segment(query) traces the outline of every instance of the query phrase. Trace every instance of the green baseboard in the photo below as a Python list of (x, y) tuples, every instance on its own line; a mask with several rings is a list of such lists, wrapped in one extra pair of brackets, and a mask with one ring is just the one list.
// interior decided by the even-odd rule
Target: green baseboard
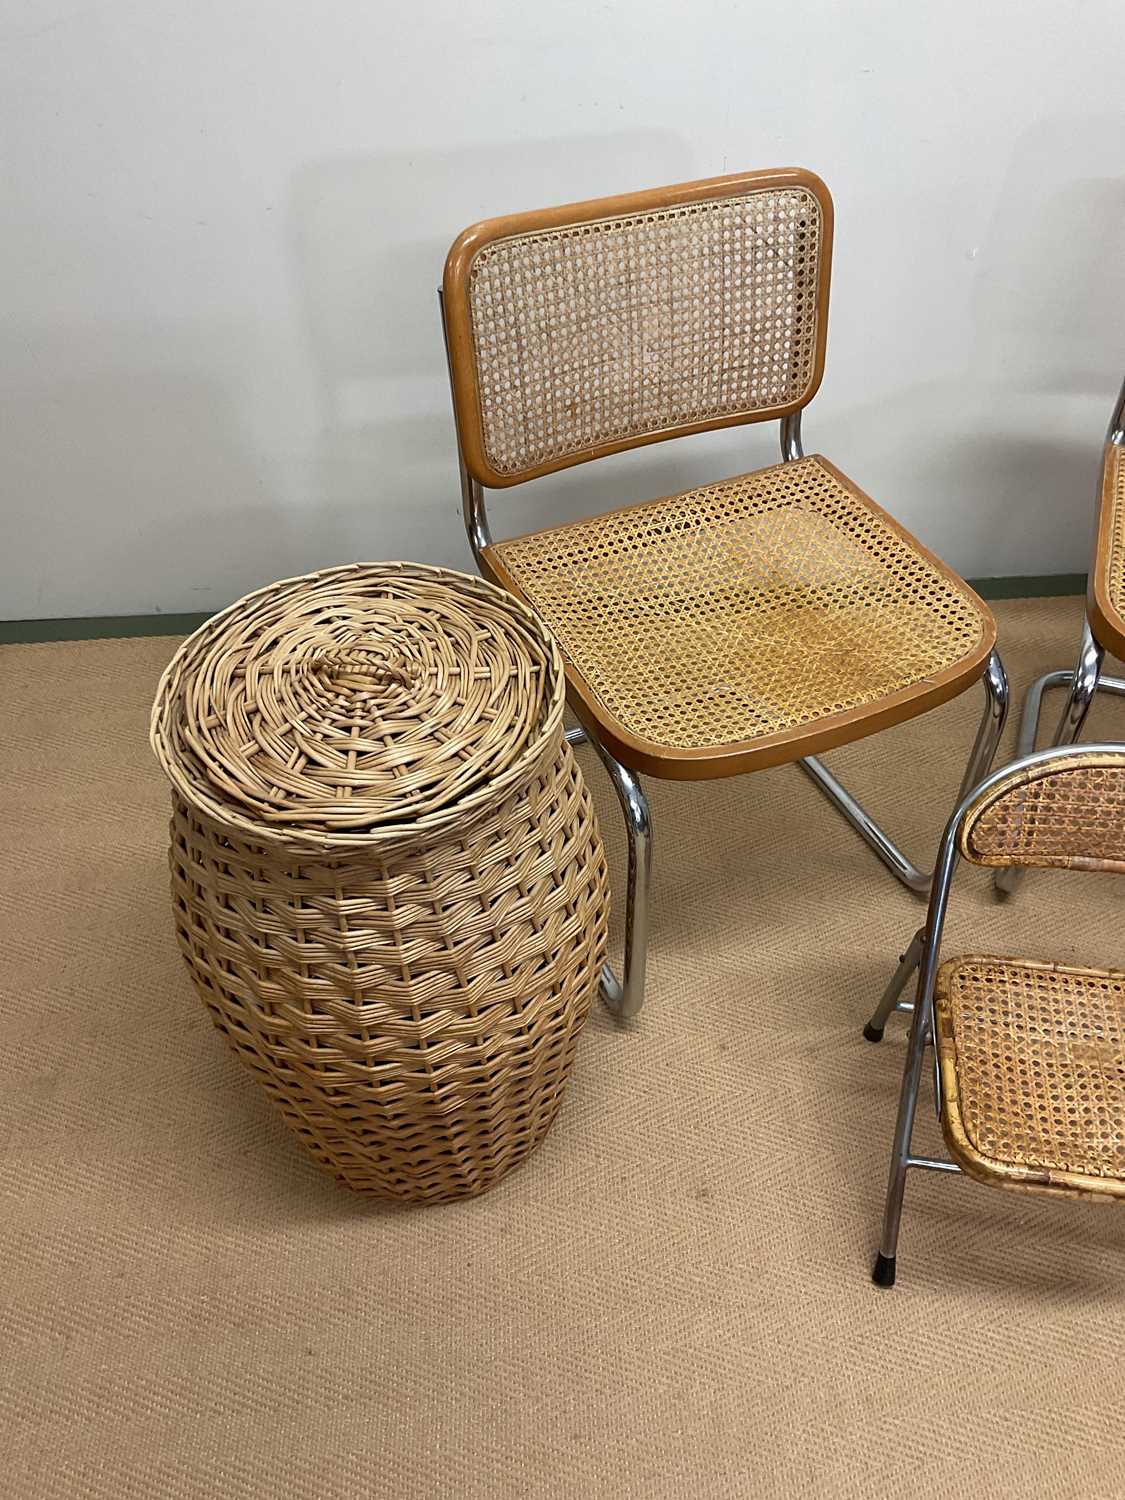
[(0, 644), (15, 644), (158, 636), (183, 636), (189, 634), (210, 617), (209, 613), (175, 614), (160, 614), (150, 615), (104, 616), (53, 619), (0, 621)]
[(968, 580), (971, 586), (985, 599), (994, 600), (1018, 598), (1084, 595), (1087, 587), (1087, 574), (1065, 574), (980, 578)]
[[(156, 636), (183, 636), (189, 634), (210, 617), (207, 613), (83, 617), (64, 619), (17, 620), (0, 621), (0, 644), (15, 644)], [(1050, 597), (1085, 594), (1086, 574), (1056, 574), (972, 579), (969, 584), (983, 597), (990, 600), (1032, 597)]]

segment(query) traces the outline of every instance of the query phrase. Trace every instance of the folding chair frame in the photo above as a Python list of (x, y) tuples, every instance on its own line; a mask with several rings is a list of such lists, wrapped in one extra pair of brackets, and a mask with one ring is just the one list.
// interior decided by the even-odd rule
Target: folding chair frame
[[(921, 1156), (912, 1151), (912, 1136), (927, 1049), (932, 1048), (935, 1112), (941, 1120), (942, 1098), (937, 1047), (934, 1040), (934, 988), (939, 967), (941, 944), (953, 876), (960, 857), (959, 842), (966, 815), (995, 787), (1022, 772), (1045, 766), (1059, 767), (1100, 754), (1125, 757), (1125, 746), (1109, 744), (1050, 747), (1020, 758), (995, 771), (962, 797), (941, 838), (925, 925), (915, 933), (863, 1034), (868, 1041), (879, 1042), (892, 1011), (912, 1017), (893, 1141), (881, 1236), (871, 1280), (886, 1288), (895, 1283), (897, 1249), (907, 1172), (914, 1168), (961, 1175), (963, 1169), (951, 1159)], [(899, 998), (913, 973), (919, 973), (914, 1002)]]

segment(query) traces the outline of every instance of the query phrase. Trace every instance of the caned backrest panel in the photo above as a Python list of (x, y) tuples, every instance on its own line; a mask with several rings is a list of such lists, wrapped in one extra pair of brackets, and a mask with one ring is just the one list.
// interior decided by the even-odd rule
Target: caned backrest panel
[(1103, 644), (1113, 650), (1118, 646), (1120, 633), (1125, 630), (1125, 446), (1111, 442), (1105, 444), (1096, 554), (1090, 576), (1090, 590), (1096, 610), (1095, 619), (1105, 621), (1109, 629), (1098, 632)]
[(961, 853), (981, 865), (1017, 865), (1125, 872), (1125, 748), (1120, 752), (1091, 751), (1013, 772), (1011, 779), (1000, 782), (965, 813), (960, 835)]
[(1106, 445), (1104, 453), (1102, 506), (1108, 508), (1107, 584), (1111, 599), (1120, 605), (1125, 604), (1125, 449), (1122, 445), (1110, 443)]
[(508, 485), (610, 452), (684, 433), (787, 414), (811, 400), (823, 371), (832, 226), (832, 203), (822, 183), (807, 172), (787, 171), (749, 174), (485, 222), (465, 232), (452, 248), (446, 270), (444, 295), (459, 432), (469, 472), (485, 485)]

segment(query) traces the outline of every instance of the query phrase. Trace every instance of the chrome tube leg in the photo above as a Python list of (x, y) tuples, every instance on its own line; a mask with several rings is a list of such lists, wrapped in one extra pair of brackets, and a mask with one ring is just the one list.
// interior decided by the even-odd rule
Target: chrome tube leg
[[(1099, 684), (1105, 649), (1094, 639), (1087, 620), (1084, 626), (1078, 657), (1070, 679), (1069, 691), (1051, 744), (1055, 747), (1075, 743), (1079, 738)], [(1021, 726), (1019, 753), (1021, 757), (1033, 751), (1044, 689), (1056, 683), (1060, 674), (1052, 673), (1037, 680), (1028, 695)], [(1023, 866), (1007, 866), (994, 874), (994, 887), (998, 895), (1010, 895), (1018, 888), (1024, 873)]]
[(801, 759), (799, 765), (899, 881), (916, 894), (925, 897), (930, 885), (930, 875), (918, 869), (913, 863), (894, 843), (862, 806), (817, 757), (812, 756)]
[(790, 462), (801, 459), (804, 455), (801, 430), (801, 408), (781, 419), (780, 426), (780, 443), (783, 461)]
[(639, 778), (615, 759), (592, 735), (590, 741), (607, 770), (621, 805), (628, 837), (628, 862), (625, 930), (625, 953), (623, 978), (619, 981), (608, 962), (603, 966), (601, 988), (603, 1001), (619, 1020), (629, 1020), (639, 1013), (644, 1000), (648, 934), (649, 898), (652, 857), (652, 831), (649, 804)]
[(1032, 683), (1025, 696), (1017, 744), (1017, 758), (1023, 758), (1035, 750), (1044, 694), (1047, 690), (1068, 685), (1073, 682), (1074, 674), (1072, 669), (1061, 669), (1043, 675)]
[(950, 887), (957, 858), (957, 837), (968, 801), (962, 797), (943, 834), (936, 861), (920, 955), (919, 975), (908, 1042), (889, 1172), (881, 1238), (871, 1277), (878, 1286), (892, 1286), (895, 1282), (897, 1247), (906, 1175), (912, 1160), (910, 1148), (927, 1043), (932, 1040), (934, 1017), (933, 998)]
[(1007, 675), (999, 654), (994, 650), (990, 655), (982, 680), (986, 699), (983, 713), (957, 798), (958, 802), (986, 776), (991, 766), (1003, 732), (1008, 714), (1010, 695)]
[(900, 957), (899, 963), (873, 1015), (864, 1027), (863, 1034), (866, 1040), (876, 1043), (882, 1040), (887, 1020), (894, 1009), (907, 982), (918, 967), (924, 947), (924, 929), (919, 929), (905, 952)]
[(1104, 649), (1094, 638), (1086, 621), (1069, 692), (1052, 742), (1053, 746), (1069, 745), (1076, 742), (1080, 736), (1097, 688), (1104, 656)]
[(916, 1004), (912, 1024), (896, 1123), (880, 1244), (871, 1278), (877, 1285), (887, 1287), (895, 1285), (897, 1245), (913, 1127), (923, 1067), (926, 1043), (927, 1017), (922, 1004)]
[[(900, 882), (919, 895), (925, 896), (931, 885), (931, 874), (919, 870), (818, 758), (809, 757), (799, 761), (800, 765)], [(999, 654), (992, 651), (982, 678), (986, 699), (980, 723), (962, 782), (962, 791), (982, 779), (990, 766), (1005, 725), (1009, 702), (1008, 679)]]

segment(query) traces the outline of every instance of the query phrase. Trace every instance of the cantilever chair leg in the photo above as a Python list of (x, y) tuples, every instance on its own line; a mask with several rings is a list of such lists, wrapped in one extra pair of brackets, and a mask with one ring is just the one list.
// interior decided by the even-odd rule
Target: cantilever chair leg
[[(798, 763), (901, 883), (920, 896), (925, 896), (930, 888), (933, 874), (920, 871), (818, 758), (809, 756)], [(987, 774), (1002, 734), (1008, 711), (1009, 691), (1007, 676), (999, 654), (993, 650), (982, 678), (986, 701), (958, 796), (958, 800)]]
[[(572, 745), (591, 744), (604, 764), (621, 804), (628, 838), (628, 857), (624, 972), (620, 980), (608, 963), (603, 968), (601, 989), (604, 1002), (619, 1020), (634, 1019), (644, 1002), (652, 854), (652, 821), (647, 797), (637, 775), (617, 761), (598, 740), (580, 726), (567, 730), (567, 739)], [(919, 871), (820, 762), (811, 757), (800, 764), (901, 881), (922, 897), (928, 893), (932, 877)], [(983, 677), (986, 702), (957, 800), (980, 781), (990, 767), (1004, 726), (1008, 705), (1008, 682), (1000, 657), (993, 650)], [(887, 1015), (917, 962), (914, 943), (905, 958), (913, 955), (913, 964), (892, 982)], [(870, 1023), (869, 1040), (879, 1040), (886, 1015), (880, 1024)]]
[(636, 774), (619, 763), (597, 739), (579, 727), (567, 731), (567, 739), (573, 746), (589, 742), (600, 757), (612, 782), (622, 808), (628, 837), (627, 892), (625, 922), (625, 950), (623, 976), (620, 981), (608, 963), (603, 966), (601, 982), (602, 999), (618, 1020), (627, 1020), (636, 1016), (643, 1005), (647, 956), (649, 893), (652, 859), (652, 826), (648, 799)]
[[(1044, 692), (1067, 685), (1068, 691), (1051, 746), (1055, 747), (1073, 744), (1079, 739), (1096, 691), (1125, 695), (1125, 679), (1101, 676), (1105, 650), (1094, 637), (1087, 620), (1084, 624), (1078, 656), (1073, 670), (1062, 669), (1047, 673), (1034, 681), (1026, 694), (1022, 711), (1017, 756), (1021, 758), (1033, 752), (1040, 722)], [(1006, 896), (1016, 892), (1026, 871), (1021, 865), (1000, 868), (994, 875), (994, 888), (998, 896)]]

